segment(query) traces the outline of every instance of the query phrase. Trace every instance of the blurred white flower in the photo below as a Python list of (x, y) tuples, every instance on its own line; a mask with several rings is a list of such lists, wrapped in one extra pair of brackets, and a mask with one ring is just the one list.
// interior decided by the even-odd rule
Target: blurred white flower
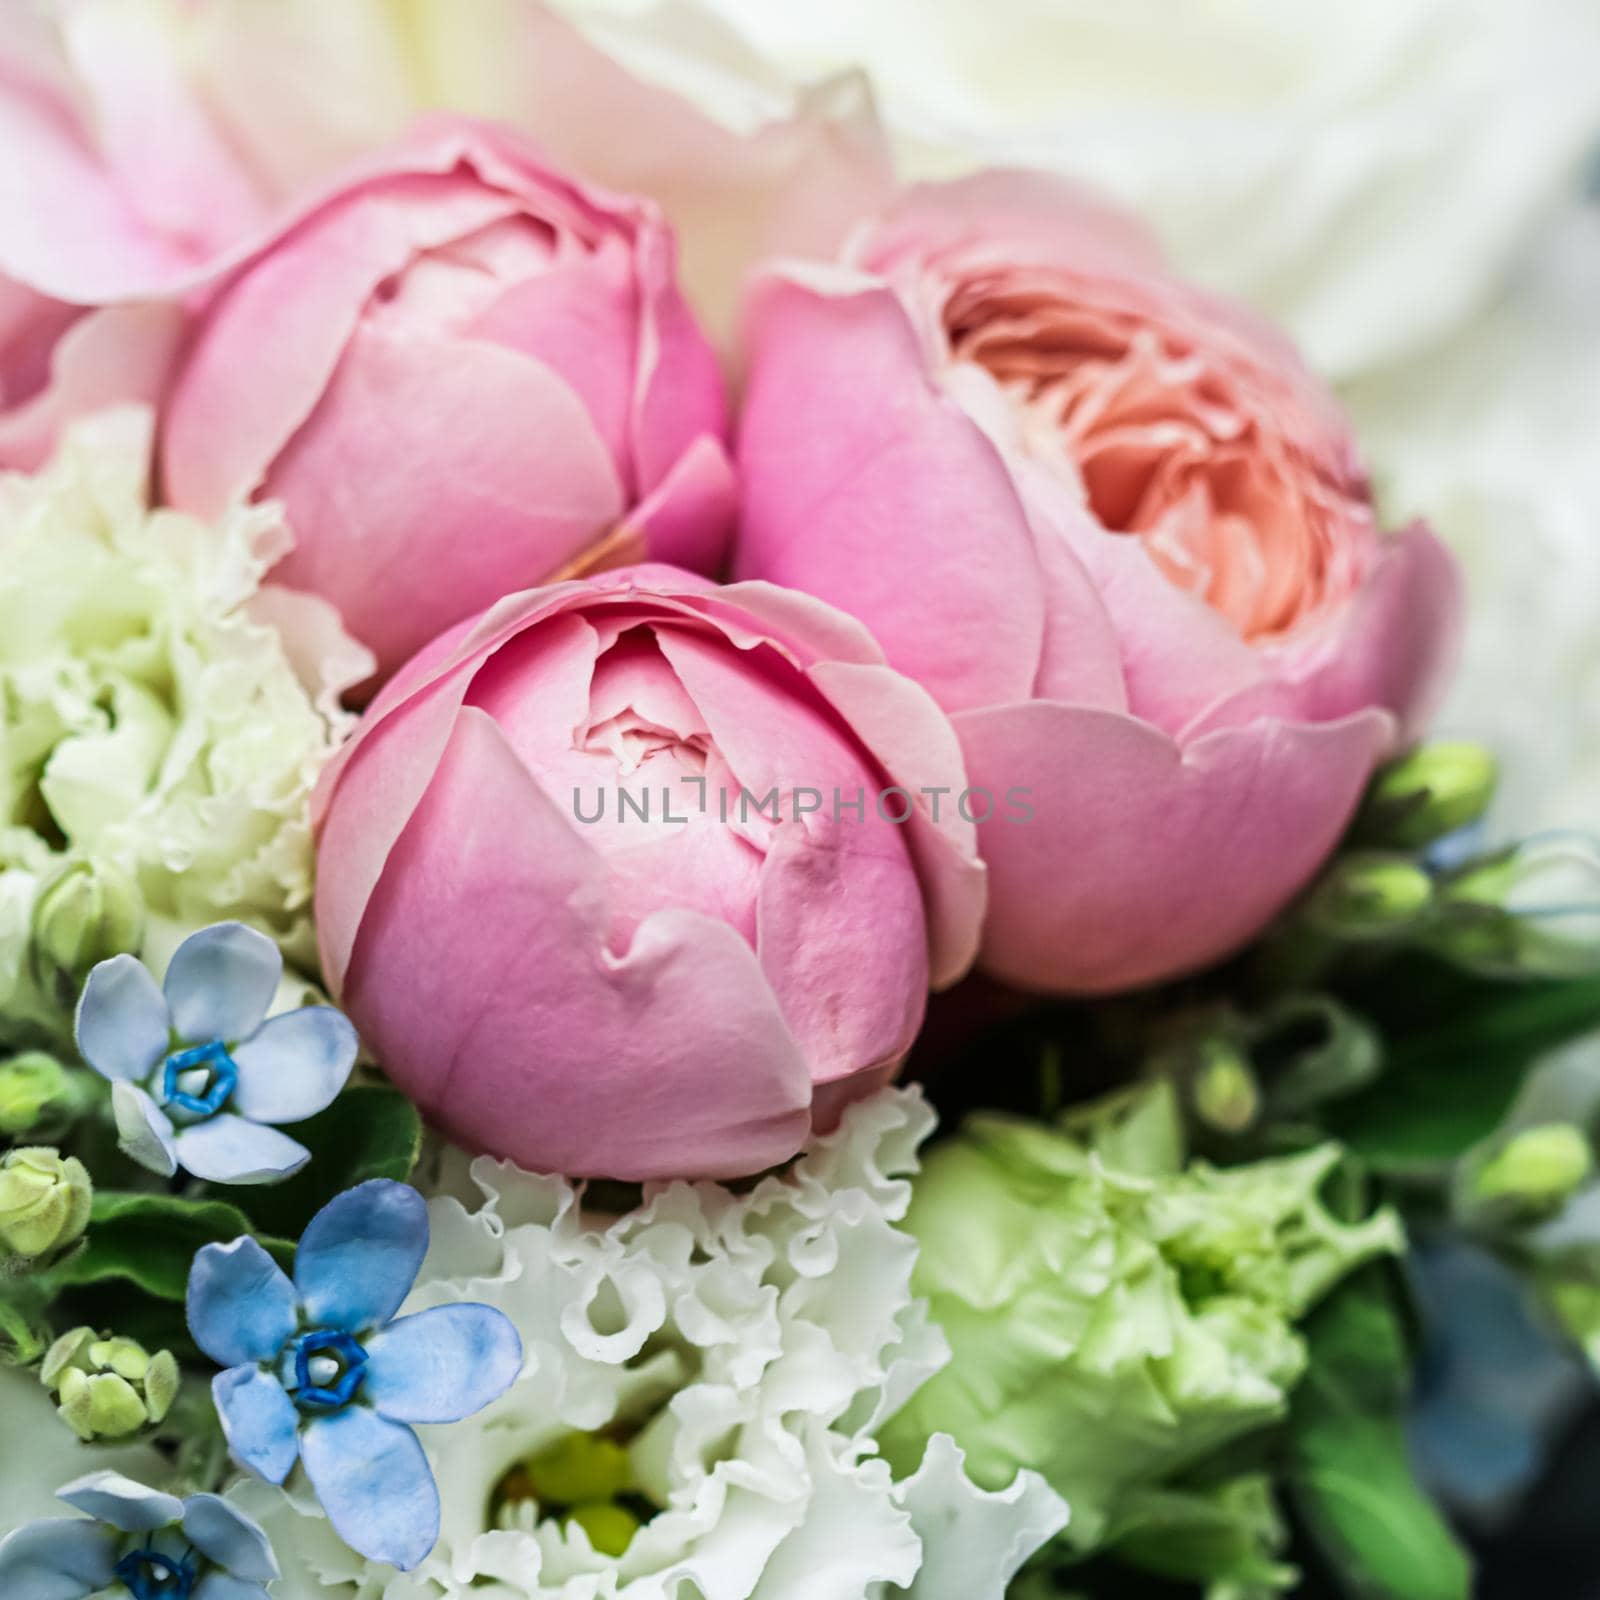
[(1489, 312), (1434, 350), (1369, 376), (1345, 391), (1390, 517), (1424, 514), (1458, 551), (1468, 575), (1468, 623), (1464, 663), (1439, 726), (1488, 744), (1502, 760), (1502, 788), (1495, 818), (1501, 832), (1519, 834), (1546, 827), (1595, 828), (1600, 821), (1600, 293), (1600, 208), (1574, 208), (1556, 221)]
[[(1325, 376), (1341, 378), (1420, 346), (1483, 304), (1534, 219), (1555, 201), (1600, 128), (1600, 9), (1590, 0), (1251, 0), (805, 0), (701, 0), (738, 26), (755, 46), (802, 81), (858, 64), (869, 70), (898, 151), (913, 176), (940, 176), (978, 164), (1022, 164), (1095, 181), (1133, 205), (1159, 230), (1183, 270), (1252, 301), (1287, 325)], [(632, 64), (732, 121), (743, 97), (659, 49)], [(693, 25), (681, 0), (565, 0), (582, 17), (644, 11), (658, 34), (675, 27), (687, 46)]]
[(33, 1369), (0, 1369), (0, 1538), (34, 1519), (66, 1516), (71, 1514), (55, 1497), (57, 1489), (87, 1473), (104, 1469), (119, 1472), (154, 1487), (163, 1487), (170, 1470), (160, 1453), (149, 1444), (86, 1445), (56, 1418), (56, 1403)]
[[(973, 1486), (949, 1438), (935, 1439), (913, 1477), (896, 1482), (874, 1448), (877, 1426), (947, 1359), (947, 1346), (909, 1290), (916, 1245), (897, 1225), (908, 1206), (915, 1152), (934, 1120), (917, 1092), (889, 1090), (850, 1109), (839, 1131), (815, 1142), (791, 1171), (740, 1195), (712, 1183), (653, 1185), (640, 1207), (612, 1221), (584, 1211), (573, 1185), (480, 1158), (470, 1169), (482, 1201), (472, 1211), (450, 1197), (432, 1202), (433, 1244), (408, 1310), (464, 1298), (496, 1305), (516, 1321), (528, 1354), (523, 1374), (502, 1399), (464, 1424), (423, 1430), (444, 1500), (440, 1543), (420, 1568), (404, 1576), (346, 1551), (307, 1497), (256, 1483), (232, 1490), (290, 1559), (279, 1600), (327, 1594), (346, 1600), (672, 1600), (685, 1593), (721, 1600), (852, 1600), (891, 1583), (918, 1600), (1000, 1600), (1012, 1572), (1066, 1521), (1064, 1504), (1030, 1472), (994, 1495)], [(595, 1477), (595, 1460), (608, 1461), (612, 1482), (570, 1491), (589, 1506), (588, 1523), (566, 1519), (548, 1484)], [(625, 1550), (598, 1552), (583, 1529), (621, 1521)], [(547, 1451), (563, 1442), (590, 1466), (551, 1467)]]

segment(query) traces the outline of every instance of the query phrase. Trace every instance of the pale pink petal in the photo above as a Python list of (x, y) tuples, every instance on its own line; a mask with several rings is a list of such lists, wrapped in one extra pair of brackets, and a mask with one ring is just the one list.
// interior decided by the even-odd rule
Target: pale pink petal
[(630, 498), (637, 494), (631, 435), (631, 409), (639, 334), (632, 260), (620, 241), (607, 241), (613, 247), (573, 257), (512, 285), (464, 330), (472, 336), (528, 355), (559, 375), (584, 402), (596, 430), (623, 477), (623, 490)]
[(627, 513), (626, 526), (637, 531), (651, 560), (707, 573), (721, 571), (735, 532), (738, 516), (738, 486), (733, 466), (722, 443), (707, 434), (696, 439), (646, 497)]
[(226, 250), (267, 223), (271, 206), (224, 138), (187, 75), (176, 30), (156, 24), (136, 6), (102, 3), (73, 5), (63, 16), (64, 39), (78, 78), (92, 98), (95, 133), (119, 187), (152, 229), (186, 243), (197, 259)]
[(914, 185), (902, 191), (852, 243), (851, 257), (874, 270), (891, 271), (902, 262), (955, 247), (992, 251), (997, 260), (1007, 263), (1029, 258), (1064, 262), (1080, 272), (1120, 275), (1165, 275), (1164, 255), (1153, 233), (1136, 217), (1114, 201), (1081, 184), (1041, 172), (993, 168), (948, 182)]
[(62, 85), (10, 61), (0, 59), (0, 215), (27, 221), (0, 229), (0, 272), (50, 297), (82, 304), (157, 293), (174, 286), (194, 271), (201, 253), (149, 226), (117, 183), (89, 136)]
[(695, 320), (677, 285), (677, 256), (674, 238), (660, 223), (641, 230), (636, 248), (637, 292), (640, 298), (638, 367), (630, 456), (636, 471), (636, 493), (650, 492), (672, 473), (683, 456), (701, 438), (725, 441), (729, 427), (723, 380), (715, 352)]
[(156, 404), (176, 355), (182, 330), (182, 315), (175, 306), (152, 303), (109, 307), (85, 313), (58, 338), (51, 353), (48, 385), (15, 410), (0, 411), (0, 467), (36, 471), (53, 453), (63, 428), (76, 419), (122, 403)]
[(515, 201), (464, 176), (400, 176), (309, 215), (245, 267), (208, 309), (167, 408), (163, 445), (163, 476), (169, 495), (178, 506), (210, 517), (259, 489), (275, 456), (308, 417), (336, 370), (372, 293), (418, 253), (500, 220), (515, 210)]

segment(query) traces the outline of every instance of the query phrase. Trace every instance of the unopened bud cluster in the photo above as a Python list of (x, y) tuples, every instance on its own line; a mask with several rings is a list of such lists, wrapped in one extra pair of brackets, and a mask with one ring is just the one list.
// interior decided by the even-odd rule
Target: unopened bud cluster
[(179, 1388), (179, 1368), (170, 1350), (151, 1355), (135, 1340), (97, 1334), (92, 1328), (80, 1327), (60, 1336), (46, 1354), (41, 1370), (41, 1382), (58, 1398), (58, 1416), (84, 1441), (124, 1438), (166, 1417)]

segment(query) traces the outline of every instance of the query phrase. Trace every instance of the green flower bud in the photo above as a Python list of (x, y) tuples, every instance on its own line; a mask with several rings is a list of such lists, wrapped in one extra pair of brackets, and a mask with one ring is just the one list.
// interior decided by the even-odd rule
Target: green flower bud
[(34, 1051), (16, 1056), (0, 1065), (0, 1133), (11, 1135), (26, 1133), (44, 1120), (51, 1108), (71, 1102), (72, 1094), (67, 1072), (54, 1058), (42, 1052)]
[(1594, 1166), (1590, 1143), (1579, 1128), (1567, 1123), (1551, 1123), (1528, 1128), (1514, 1136), (1478, 1170), (1471, 1183), (1472, 1198), (1483, 1203), (1509, 1202), (1535, 1211), (1556, 1210), (1589, 1176)]
[(1586, 976), (1600, 970), (1600, 845), (1586, 835), (1559, 832), (1542, 835), (1461, 868), (1443, 881), (1439, 894), (1439, 917), (1429, 937), (1429, 946), (1462, 966), (1493, 976), (1550, 977)]
[(0, 1298), (0, 1368), (28, 1367), (37, 1361), (50, 1343), (50, 1334), (40, 1315), (38, 1306), (15, 1302), (7, 1298)]
[(83, 1440), (122, 1438), (165, 1418), (178, 1392), (179, 1372), (175, 1357), (167, 1350), (152, 1356), (133, 1339), (97, 1335), (92, 1328), (80, 1327), (62, 1335), (50, 1348), (41, 1367), (41, 1381), (58, 1399), (58, 1415)]
[(1494, 759), (1483, 747), (1468, 743), (1441, 743), (1426, 745), (1382, 769), (1370, 787), (1356, 829), (1360, 839), (1399, 849), (1417, 849), (1478, 819), (1487, 808), (1497, 784), (1498, 772)]
[(1335, 860), (1306, 902), (1305, 917), (1317, 930), (1341, 939), (1362, 941), (1392, 938), (1412, 930), (1432, 908), (1434, 882), (1426, 871), (1407, 858), (1374, 852), (1355, 852)]
[(118, 954), (138, 950), (144, 919), (143, 899), (135, 883), (119, 869), (96, 861), (80, 860), (69, 865), (39, 897), (33, 913), (33, 953), (42, 987), (69, 1000), (76, 997), (93, 966)]
[(1191, 1096), (1195, 1111), (1203, 1122), (1225, 1133), (1242, 1133), (1253, 1125), (1260, 1111), (1261, 1097), (1259, 1085), (1248, 1058), (1238, 1046), (1227, 1040), (1213, 1037), (1203, 1040), (1198, 1047), (1198, 1064), (1192, 1080)]
[(82, 1235), (89, 1219), (92, 1187), (88, 1172), (76, 1158), (64, 1158), (54, 1149), (40, 1147), (15, 1149), (0, 1159), (0, 1247), (19, 1257), (35, 1258), (72, 1243)]
[(625, 1554), (640, 1525), (639, 1519), (626, 1509), (610, 1502), (600, 1501), (577, 1505), (564, 1520), (583, 1527), (592, 1547), (597, 1553), (615, 1558)]

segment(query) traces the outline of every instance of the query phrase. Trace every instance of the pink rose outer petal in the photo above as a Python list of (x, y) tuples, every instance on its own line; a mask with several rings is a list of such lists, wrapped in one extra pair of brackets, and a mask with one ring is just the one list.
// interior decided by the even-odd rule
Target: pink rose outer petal
[[(958, 407), (925, 376), (916, 334), (896, 297), (883, 287), (828, 294), (776, 277), (759, 285), (752, 314), (753, 351), (738, 448), (744, 499), (736, 574), (800, 588), (871, 621), (891, 664), (923, 683), (946, 708), (958, 709), (1020, 697), (1031, 688), (1044, 632), (1044, 607), (1025, 510), (998, 452)], [(1005, 647), (996, 649), (996, 619), (1004, 617)]]
[(981, 830), (981, 846), (990, 871), (991, 909), (980, 966), (992, 975), (1025, 988), (1087, 993), (1124, 989), (1203, 967), (1242, 946), (1309, 880), (1336, 842), (1358, 802), (1372, 765), (1393, 736), (1393, 718), (1373, 709), (1321, 726), (1265, 720), (1212, 732), (1184, 749), (1148, 725), (1124, 715), (1037, 701), (962, 714), (955, 718), (973, 783), (1004, 792), (1013, 786), (1028, 786), (1035, 815), (1027, 822), (992, 821)]
[(511, 589), (535, 585), (581, 554), (623, 511), (622, 495), (612, 464), (582, 403), (567, 384), (529, 357), (492, 345), (361, 331), (354, 337), (313, 421), (279, 459), (264, 487), (285, 504), (291, 527), (338, 528), (339, 538), (308, 540), (281, 562), (275, 576), (290, 586), (339, 597), (349, 631), (374, 651), (385, 674), (427, 643), (437, 618), (474, 613)]
[[(488, 715), (469, 707), (461, 712), (436, 776), (390, 859), (368, 912), (346, 986), (346, 1000), (389, 1073), (449, 1136), (536, 1170), (641, 1180), (693, 1173), (715, 1178), (758, 1171), (792, 1156), (810, 1131), (811, 1078), (751, 949), (731, 927), (691, 912), (669, 911), (647, 918), (624, 953), (605, 948), (606, 884), (603, 866), (523, 768)], [(471, 1027), (460, 1029), (463, 994), (473, 996)], [(386, 971), (407, 973), (407, 983), (377, 982)]]

